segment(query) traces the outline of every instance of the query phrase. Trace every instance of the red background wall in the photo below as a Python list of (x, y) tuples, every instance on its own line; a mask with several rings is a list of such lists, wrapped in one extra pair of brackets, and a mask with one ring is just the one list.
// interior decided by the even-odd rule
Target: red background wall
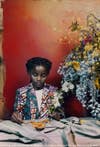
[(3, 5), (4, 11), (4, 30), (3, 51), (6, 68), (6, 80), (4, 90), (4, 95), (6, 99), (8, 110), (12, 111), (16, 89), (23, 86), (29, 82), (25, 67), (25, 63), (28, 58), (35, 56), (40, 56), (45, 57), (50, 59), (53, 63), (52, 71), (48, 79), (49, 83), (59, 86), (61, 79), (57, 73), (57, 70), (60, 62), (63, 60), (64, 56), (68, 54), (74, 46), (78, 44), (78, 37), (77, 32), (72, 33), (69, 28), (72, 22), (77, 20), (81, 25), (86, 25), (86, 16), (90, 13), (99, 14), (99, 10), (100, 0), (91, 0), (91, 4), (89, 0), (80, 1), (80, 0), (56, 0), (51, 1), (43, 0), (6, 0)]

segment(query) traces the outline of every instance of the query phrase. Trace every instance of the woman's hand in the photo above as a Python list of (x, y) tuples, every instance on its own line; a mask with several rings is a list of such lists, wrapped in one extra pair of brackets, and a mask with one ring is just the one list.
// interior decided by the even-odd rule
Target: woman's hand
[(54, 114), (50, 114), (50, 116), (48, 116), (58, 121), (61, 119), (60, 114), (57, 112), (52, 113)]
[(12, 117), (11, 115), (11, 120), (17, 123), (21, 124), (23, 122), (22, 117), (22, 115), (21, 114), (17, 112), (13, 112)]
[(54, 119), (59, 121), (61, 119), (65, 117), (64, 112), (62, 107), (58, 107), (54, 110), (56, 111), (54, 112), (48, 116)]

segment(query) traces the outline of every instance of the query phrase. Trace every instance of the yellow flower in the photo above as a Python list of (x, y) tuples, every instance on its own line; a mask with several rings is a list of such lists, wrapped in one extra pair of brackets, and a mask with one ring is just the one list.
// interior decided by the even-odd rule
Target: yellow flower
[(72, 64), (74, 68), (76, 71), (80, 70), (80, 63), (76, 61), (73, 61)]
[(100, 41), (100, 37), (98, 37), (98, 41)]
[(95, 35), (100, 36), (100, 32), (99, 31), (95, 33), (97, 34)]
[(100, 89), (100, 77), (97, 77), (94, 82), (95, 82), (95, 86), (99, 89)]
[(93, 49), (93, 45), (89, 43), (87, 43), (84, 49), (85, 49), (86, 53), (87, 52)]
[(96, 27), (99, 28), (100, 28), (100, 22), (98, 22), (97, 24), (96, 22)]
[(100, 56), (100, 50), (96, 48), (95, 48), (92, 54), (92, 58), (99, 56)]
[(71, 63), (73, 62), (66, 62), (65, 65), (67, 67), (73, 64)]
[(79, 51), (79, 49), (81, 48), (77, 47), (73, 50), (78, 51)]
[(79, 38), (79, 41), (82, 41), (83, 39), (83, 37), (81, 35)]
[(86, 59), (87, 59), (87, 52), (85, 51), (83, 51), (83, 58)]
[(94, 47), (97, 47), (98, 45), (98, 43), (94, 43)]

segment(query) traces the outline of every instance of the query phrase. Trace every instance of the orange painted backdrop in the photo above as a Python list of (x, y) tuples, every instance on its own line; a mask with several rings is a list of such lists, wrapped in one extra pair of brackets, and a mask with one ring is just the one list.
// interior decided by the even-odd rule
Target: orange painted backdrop
[(52, 71), (47, 81), (55, 85), (59, 86), (61, 78), (57, 75), (57, 71), (59, 64), (63, 59), (63, 57), (69, 53), (74, 46), (78, 44), (78, 36), (77, 32), (72, 33), (70, 30), (70, 26), (72, 22), (77, 20), (81, 25), (86, 25), (86, 18), (88, 14), (92, 12), (97, 16), (100, 14), (100, 0), (85, 0), (83, 1), (77, 0), (25, 0), (6, 0), (3, 5), (4, 11), (4, 31), (3, 50), (4, 58), (6, 66), (6, 81), (4, 90), (4, 94), (6, 99), (8, 109), (12, 110), (15, 94), (15, 90), (20, 87), (28, 83), (29, 79), (28, 79), (25, 67), (25, 63), (28, 58), (35, 56), (40, 56), (45, 57), (50, 59), (53, 63)]

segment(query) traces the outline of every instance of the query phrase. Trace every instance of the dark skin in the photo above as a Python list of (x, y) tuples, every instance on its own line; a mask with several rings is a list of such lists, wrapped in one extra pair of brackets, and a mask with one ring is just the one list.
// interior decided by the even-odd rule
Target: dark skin
[[(29, 73), (28, 73), (30, 77), (30, 79), (32, 82), (33, 87), (36, 91), (37, 90), (43, 89), (44, 85), (45, 82), (49, 73), (46, 68), (42, 65), (35, 65), (37, 66), (33, 67), (32, 71)], [(20, 123), (22, 123), (23, 122), (22, 117), (18, 112), (13, 112), (11, 119), (15, 122)], [(60, 116), (59, 115), (55, 113), (55, 114), (52, 115), (54, 116), (50, 116), (58, 120), (60, 119)]]
[(44, 66), (40, 65), (39, 66), (35, 66), (35, 69), (34, 67), (30, 74), (30, 78), (32, 82), (33, 86), (33, 87), (35, 90), (39, 90), (43, 88), (44, 86), (44, 84), (47, 78), (48, 74), (49, 74)]

